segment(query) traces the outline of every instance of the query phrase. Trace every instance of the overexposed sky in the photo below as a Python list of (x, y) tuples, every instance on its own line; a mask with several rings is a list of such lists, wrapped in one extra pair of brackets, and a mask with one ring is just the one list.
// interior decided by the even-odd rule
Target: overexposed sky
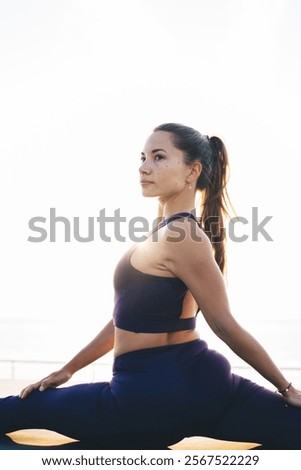
[[(1, 281), (0, 318), (69, 320), (75, 330), (83, 328), (83, 320), (94, 328), (103, 326), (110, 317), (113, 298), (112, 277), (115, 263), (128, 243), (103, 243), (97, 235), (91, 243), (65, 242), (58, 228), (58, 242), (29, 243), (28, 220), (36, 216), (48, 217), (52, 206), (61, 217), (79, 217), (82, 237), (88, 229), (88, 217), (97, 217), (104, 207), (109, 217), (119, 207), (122, 216), (144, 215), (152, 220), (156, 213), (156, 201), (142, 200), (138, 183), (139, 155), (145, 139), (156, 125), (168, 121), (181, 122), (195, 127), (205, 134), (223, 137), (229, 151), (231, 166), (230, 194), (238, 214), (250, 220), (253, 207), (258, 207), (260, 220), (270, 214), (273, 218), (266, 227), (274, 241), (269, 243), (261, 237), (258, 242), (229, 243), (229, 294), (235, 315), (245, 324), (266, 319), (299, 318), (300, 309), (298, 268), (300, 264), (299, 172), (300, 168), (299, 113), (301, 102), (300, 32), (301, 6), (299, 0), (68, 0), (12, 0), (0, 2), (0, 174), (1, 222), (0, 271)], [(241, 228), (251, 236), (250, 225)]]

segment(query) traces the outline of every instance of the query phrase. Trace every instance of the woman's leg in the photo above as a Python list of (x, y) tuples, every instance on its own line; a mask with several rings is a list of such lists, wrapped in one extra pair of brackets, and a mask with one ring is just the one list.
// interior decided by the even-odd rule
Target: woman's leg
[(286, 404), (282, 396), (264, 388), (248, 380), (234, 375), (233, 378), (241, 383), (233, 395), (233, 399), (223, 415), (215, 422), (210, 431), (210, 437), (221, 439), (236, 441), (256, 442), (263, 445), (264, 448), (281, 450), (288, 449), (301, 449), (301, 408), (294, 407)]
[(99, 408), (103, 392), (110, 386), (106, 383), (96, 383), (94, 384), (85, 384), (62, 388), (50, 388), (42, 392), (38, 391), (34, 392), (24, 399), (14, 396), (0, 399), (0, 434), (6, 433), (22, 429), (36, 428), (52, 430), (70, 437), (77, 439), (87, 439), (101, 434), (105, 429), (105, 422), (106, 416), (102, 422)]
[(166, 449), (169, 444), (181, 439), (183, 434), (176, 430), (160, 432), (160, 430), (153, 432), (138, 432), (131, 429), (131, 416), (127, 416), (119, 407), (108, 383), (97, 383), (93, 384), (85, 384), (62, 388), (50, 388), (43, 392), (35, 391), (23, 400), (14, 395), (0, 400), (0, 436), (13, 431), (24, 429), (45, 429), (54, 431), (80, 441), (80, 443), (64, 446), (68, 448), (72, 447), (82, 449)]
[(205, 349), (191, 358), (186, 368), (190, 383), (190, 396), (186, 393), (190, 406), (195, 418), (195, 423), (191, 427), (186, 436), (199, 435), (218, 439), (262, 444), (264, 448), (277, 449), (301, 449), (301, 408), (294, 407), (286, 404), (282, 396), (256, 384), (231, 372), (230, 364), (223, 356), (211, 349)]

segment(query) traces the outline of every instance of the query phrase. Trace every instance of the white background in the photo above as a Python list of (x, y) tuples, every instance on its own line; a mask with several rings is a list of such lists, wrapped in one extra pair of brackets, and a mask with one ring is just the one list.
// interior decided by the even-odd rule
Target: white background
[[(116, 262), (129, 243), (101, 241), (96, 230), (94, 241), (89, 243), (64, 242), (63, 230), (58, 229), (56, 242), (29, 243), (29, 219), (36, 216), (49, 217), (50, 206), (56, 208), (57, 214), (69, 218), (80, 217), (80, 235), (87, 235), (88, 217), (96, 218), (103, 207), (109, 217), (120, 207), (122, 217), (146, 216), (151, 222), (156, 215), (156, 201), (142, 199), (138, 182), (139, 156), (145, 140), (157, 124), (170, 121), (191, 125), (205, 134), (221, 136), (228, 148), (231, 165), (230, 195), (238, 214), (250, 220), (252, 207), (258, 207), (260, 220), (270, 214), (273, 218), (266, 227), (274, 242), (268, 242), (261, 236), (258, 242), (229, 243), (228, 289), (234, 315), (272, 351), (280, 363), (300, 363), (300, 327), (299, 268), (301, 260), (299, 245), (300, 227), (299, 204), (301, 75), (300, 70), (300, 2), (296, 0), (131, 0), (124, 1), (77, 0), (1, 0), (0, 5), (0, 81), (0, 185), (1, 219), (0, 272), (1, 276), (0, 321), (11, 326), (0, 345), (0, 356), (46, 357), (68, 357), (94, 335), (110, 319), (113, 302), (112, 275)], [(29, 331), (28, 327), (38, 321), (42, 323), (42, 329)], [(245, 226), (243, 232), (251, 235), (251, 226)], [(127, 235), (127, 225), (122, 224), (123, 235)], [(289, 360), (285, 357), (290, 348)]]

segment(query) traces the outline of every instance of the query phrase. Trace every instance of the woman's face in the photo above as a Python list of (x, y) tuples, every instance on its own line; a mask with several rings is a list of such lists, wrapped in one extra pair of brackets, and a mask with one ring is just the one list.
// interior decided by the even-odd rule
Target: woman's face
[(147, 197), (159, 197), (163, 201), (175, 196), (182, 192), (189, 186), (187, 182), (187, 177), (190, 173), (190, 169), (184, 161), (184, 153), (175, 147), (172, 141), (172, 134), (164, 131), (156, 131), (148, 138), (141, 153), (140, 180), (143, 195)]

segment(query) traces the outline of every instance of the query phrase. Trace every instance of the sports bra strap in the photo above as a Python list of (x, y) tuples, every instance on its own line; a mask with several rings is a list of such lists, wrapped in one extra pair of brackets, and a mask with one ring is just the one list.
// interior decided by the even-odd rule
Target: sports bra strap
[(197, 223), (197, 220), (195, 216), (191, 213), (189, 212), (181, 212), (174, 214), (160, 222), (157, 227), (156, 227), (152, 230), (155, 231), (165, 226), (169, 223), (175, 220), (182, 218), (191, 218), (195, 220)]

